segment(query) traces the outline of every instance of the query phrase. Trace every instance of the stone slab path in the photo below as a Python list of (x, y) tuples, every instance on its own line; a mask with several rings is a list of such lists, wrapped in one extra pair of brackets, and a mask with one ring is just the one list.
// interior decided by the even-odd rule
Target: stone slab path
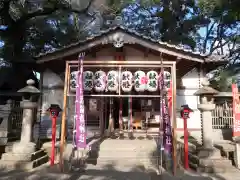
[(119, 166), (114, 168), (110, 167), (101, 168), (92, 166), (89, 166), (86, 171), (87, 172), (82, 173), (78, 172), (65, 173), (61, 173), (55, 167), (51, 168), (44, 166), (33, 172), (14, 172), (0, 171), (0, 179), (3, 180), (240, 180), (240, 173), (233, 173), (215, 174), (209, 175), (205, 174), (199, 175), (200, 174), (186, 172), (176, 177), (174, 177), (165, 172), (161, 175), (158, 175), (154, 172), (147, 172), (140, 167), (139, 168), (135, 168), (123, 166), (121, 167)]
[(0, 168), (0, 179), (3, 180), (212, 180), (240, 180), (240, 172), (219, 174), (198, 174), (195, 172), (189, 172), (179, 171), (176, 177), (172, 176), (166, 172), (164, 172), (160, 175), (157, 174), (156, 160), (155, 156), (157, 146), (154, 140), (141, 139), (143, 140), (125, 140), (109, 139), (103, 141), (97, 145), (92, 147), (94, 153), (90, 155), (91, 158), (86, 167), (85, 172), (74, 171), (63, 173), (60, 172), (58, 166), (50, 167), (46, 164), (32, 171), (27, 172), (9, 171)]

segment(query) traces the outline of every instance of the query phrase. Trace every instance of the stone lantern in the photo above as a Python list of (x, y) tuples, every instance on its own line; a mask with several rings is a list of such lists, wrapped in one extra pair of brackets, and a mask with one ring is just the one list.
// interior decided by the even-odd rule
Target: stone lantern
[(198, 104), (198, 109), (201, 111), (202, 115), (202, 124), (203, 142), (203, 147), (206, 149), (213, 149), (213, 140), (212, 131), (213, 133), (212, 124), (212, 112), (215, 108), (214, 99), (214, 95), (219, 93), (218, 91), (210, 87), (209, 86), (209, 81), (206, 79), (204, 79), (202, 83), (202, 85), (203, 87), (198, 90), (198, 91), (193, 94), (199, 96), (200, 96), (200, 104)]
[(27, 86), (19, 90), (18, 92), (23, 94), (23, 99), (20, 104), (21, 108), (23, 108), (23, 113), (22, 128), (20, 142), (13, 145), (13, 153), (20, 154), (30, 154), (34, 152), (35, 152), (35, 148), (36, 144), (32, 142), (33, 121), (34, 119), (34, 109), (36, 109), (38, 105), (37, 106), (37, 102), (34, 102), (34, 99), (40, 92), (37, 88), (33, 86), (35, 82), (35, 81), (31, 79), (27, 81)]

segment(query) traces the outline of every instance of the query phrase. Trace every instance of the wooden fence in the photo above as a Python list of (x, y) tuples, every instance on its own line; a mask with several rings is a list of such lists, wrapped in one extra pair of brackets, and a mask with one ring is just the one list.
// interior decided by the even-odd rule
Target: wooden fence
[(212, 125), (213, 129), (229, 129), (233, 127), (233, 114), (232, 103), (227, 101), (223, 102), (225, 103), (216, 103), (216, 107), (214, 111), (212, 113)]

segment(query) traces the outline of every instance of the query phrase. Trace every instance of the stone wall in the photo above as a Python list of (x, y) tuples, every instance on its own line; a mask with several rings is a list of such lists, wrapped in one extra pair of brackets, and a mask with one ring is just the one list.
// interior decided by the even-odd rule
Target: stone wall
[[(48, 114), (47, 110), (51, 104), (58, 104), (62, 109), (63, 107), (63, 99), (64, 77), (55, 73), (50, 70), (46, 70), (46, 71), (42, 73), (43, 79), (43, 83), (42, 104), (42, 108), (40, 132), (40, 137), (43, 138), (51, 138), (51, 124), (52, 124), (49, 113)], [(60, 113), (57, 119), (57, 138), (59, 138), (60, 132), (61, 120), (62, 114)], [(69, 102), (68, 110), (69, 109), (74, 109), (74, 105), (70, 100)], [(67, 123), (70, 127), (72, 124), (72, 119), (68, 117), (67, 118)], [(67, 133), (71, 133), (70, 131)]]

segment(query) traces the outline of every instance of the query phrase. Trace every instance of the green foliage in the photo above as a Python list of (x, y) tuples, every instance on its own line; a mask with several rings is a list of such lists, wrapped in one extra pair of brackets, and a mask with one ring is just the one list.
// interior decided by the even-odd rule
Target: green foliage
[[(40, 1), (26, 0), (9, 0), (0, 2), (0, 27), (5, 27), (0, 29), (0, 38), (6, 44), (1, 50), (1, 57), (8, 61), (30, 60), (32, 56), (49, 51), (60, 48), (84, 38), (98, 29), (110, 27), (108, 21), (114, 19), (116, 15), (122, 15), (124, 21), (129, 28), (133, 28), (140, 33), (167, 42), (174, 44), (180, 44), (193, 49), (197, 48), (201, 52), (206, 52), (213, 53), (220, 48), (220, 55), (223, 51), (223, 47), (230, 44), (232, 45), (226, 57), (233, 62), (240, 58), (239, 51), (239, 41), (240, 37), (239, 24), (239, 15), (240, 9), (239, 0), (234, 0), (230, 1), (226, 0), (197, 0), (142, 0), (138, 1), (134, 0), (105, 0), (100, 2), (104, 4), (96, 4), (101, 1), (91, 0), (44, 0)], [(206, 34), (199, 33), (199, 28), (206, 28)], [(101, 10), (100, 15), (96, 15), (95, 10)]]
[[(27, 60), (32, 57), (28, 55), (35, 55), (40, 52), (46, 51), (46, 46), (49, 46), (49, 42), (53, 48), (57, 48), (62, 47), (67, 44), (71, 43), (72, 39), (76, 41), (76, 29), (75, 31), (73, 25), (68, 22), (71, 13), (76, 12), (80, 14), (86, 14), (88, 10), (89, 6), (93, 0), (85, 1), (87, 0), (80, 1), (82, 6), (74, 9), (71, 8), (72, 4), (69, 4), (67, 0), (48, 0), (38, 1), (16, 0), (10, 0), (6, 1), (0, 1), (0, 26), (5, 28), (0, 29), (0, 34), (1, 40), (3, 40), (5, 44), (2, 50), (2, 58), (8, 61), (12, 61)], [(73, 3), (76, 1), (69, 1)], [(33, 53), (34, 49), (36, 51)]]
[(225, 68), (220, 69), (216, 71), (213, 77), (210, 81), (211, 86), (216, 89), (223, 92), (229, 92), (231, 91), (231, 87), (233, 83), (237, 83), (238, 79), (237, 77), (240, 73), (240, 69), (239, 64), (233, 64), (235, 65), (231, 65)]

